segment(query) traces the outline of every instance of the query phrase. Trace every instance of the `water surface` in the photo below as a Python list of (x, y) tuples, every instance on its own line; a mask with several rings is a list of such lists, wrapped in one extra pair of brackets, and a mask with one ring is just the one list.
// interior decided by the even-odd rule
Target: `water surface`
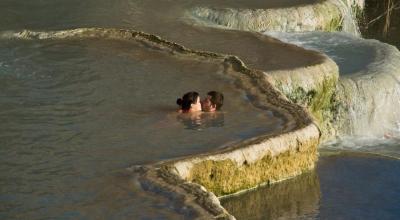
[[(166, 39), (182, 44), (190, 48), (237, 55), (243, 59), (249, 67), (265, 70), (287, 69), (315, 64), (320, 62), (321, 58), (318, 54), (289, 47), (279, 42), (258, 34), (238, 31), (230, 31), (193, 25), (185, 15), (185, 11), (201, 4), (206, 4), (202, 1), (183, 1), (157, 0), (139, 1), (135, 0), (110, 2), (105, 0), (96, 1), (92, 0), (80, 1), (64, 1), (60, 0), (56, 2), (47, 0), (43, 1), (32, 1), (28, 2), (19, 0), (15, 1), (4, 0), (0, 8), (0, 13), (8, 19), (0, 21), (0, 31), (19, 31), (25, 29), (44, 31), (49, 30), (61, 30), (82, 27), (108, 27), (133, 29), (159, 35)], [(266, 5), (265, 1), (225, 1), (219, 3), (229, 2), (245, 6), (254, 2)], [(309, 0), (301, 1), (280, 1), (281, 7), (288, 4), (295, 5)], [(278, 1), (268, 1), (277, 6)]]
[(400, 203), (400, 160), (364, 154), (351, 153), (335, 154), (320, 157), (316, 170), (302, 175), (281, 183), (261, 188), (251, 192), (222, 200), (223, 206), (239, 220), (244, 219), (396, 219), (400, 214), (398, 207)]
[[(234, 79), (227, 77), (223, 66), (202, 61), (179, 58), (129, 42), (94, 39), (27, 41), (0, 39), (0, 219), (177, 219), (191, 216), (190, 211), (178, 212), (170, 201), (153, 193), (143, 192), (133, 175), (125, 170), (127, 166), (213, 150), (225, 144), (261, 134), (279, 131), (285, 124), (271, 112), (258, 109), (251, 104), (243, 90), (235, 86)], [(224, 6), (244, 8), (281, 7), (300, 5), (313, 0), (290, 1), (262, 0), (242, 1), (192, 1), (152, 0), (146, 1), (66, 0), (0, 0), (0, 32), (17, 32), (25, 29), (42, 31), (71, 29), (81, 27), (105, 27), (133, 29), (156, 34), (194, 49), (239, 55), (249, 67), (266, 71), (301, 67), (318, 63), (323, 57), (313, 52), (307, 52), (261, 35), (246, 32), (222, 30), (192, 25), (184, 15), (185, 10), (202, 5), (219, 7)], [(369, 167), (370, 160), (339, 159), (322, 159), (317, 173), (304, 178), (292, 187), (289, 182), (273, 186), (285, 188), (287, 195), (296, 195), (296, 199), (287, 206), (286, 200), (276, 202), (272, 209), (265, 208), (262, 198), (273, 199), (281, 197), (281, 190), (270, 190), (271, 197), (263, 195), (253, 203), (243, 198), (240, 204), (260, 216), (293, 218), (339, 218), (345, 211), (335, 215), (331, 206), (337, 206), (339, 201), (347, 198), (341, 194), (333, 200), (320, 200), (320, 196), (333, 196), (331, 191), (327, 191), (323, 176), (336, 169), (321, 162), (342, 163), (361, 171), (343, 175), (334, 174), (338, 181), (351, 175), (373, 171), (375, 167)], [(186, 91), (197, 90), (203, 94), (212, 89), (223, 91), (226, 97), (223, 113), (213, 115), (207, 114), (191, 117), (181, 117), (175, 113), (175, 99)], [(387, 177), (372, 182), (384, 188), (388, 196), (398, 196), (398, 179), (393, 178), (394, 183), (386, 183)], [(398, 162), (378, 159), (372, 159), (383, 174), (391, 177), (399, 175), (388, 172), (386, 168), (398, 166)], [(393, 213), (389, 203), (387, 212), (380, 205), (382, 217), (391, 217)], [(359, 65), (349, 66), (350, 70), (363, 68), (364, 57)], [(355, 213), (350, 210), (350, 214), (367, 218), (374, 215)], [(325, 204), (319, 211), (315, 211), (315, 204)], [(242, 216), (239, 212), (232, 211), (234, 215)], [(328, 183), (329, 188), (338, 189)], [(364, 193), (368, 199), (374, 197)], [(343, 182), (351, 189), (350, 183)]]
[(265, 32), (265, 34), (275, 37), (278, 39), (288, 43), (295, 44), (304, 48), (318, 51), (324, 53), (334, 60), (337, 65), (338, 65), (341, 76), (347, 76), (361, 72), (367, 69), (371, 63), (375, 61), (376, 53), (381, 50), (379, 43), (376, 41), (368, 41), (361, 38), (355, 37), (349, 34), (345, 33), (313, 32), (293, 33)]
[[(255, 108), (247, 98), (246, 92), (235, 85), (235, 79), (230, 77), (222, 64), (178, 57), (131, 42), (94, 39), (81, 40), (41, 40), (26, 41), (14, 40), (2, 41), (0, 47), (0, 122), (0, 158), (1, 217), (30, 219), (43, 218), (97, 218), (118, 219), (136, 216), (147, 218), (177, 218), (178, 214), (164, 198), (143, 192), (132, 175), (126, 172), (125, 168), (133, 164), (143, 164), (170, 158), (215, 150), (223, 145), (266, 133), (277, 132), (282, 129), (283, 121), (271, 112)], [(177, 114), (175, 100), (184, 93), (193, 89), (204, 95), (209, 90), (223, 91), (226, 101), (221, 112), (187, 116)]]

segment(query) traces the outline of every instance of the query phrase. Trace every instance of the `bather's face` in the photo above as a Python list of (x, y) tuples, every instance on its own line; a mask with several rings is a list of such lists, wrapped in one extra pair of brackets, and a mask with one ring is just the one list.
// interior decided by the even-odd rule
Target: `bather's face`
[(208, 96), (204, 98), (201, 102), (202, 111), (207, 112), (214, 112), (216, 110), (215, 105), (214, 106), (211, 102), (211, 98), (212, 97)]
[(192, 104), (191, 105), (190, 111), (193, 112), (203, 111), (202, 110), (202, 105), (201, 107), (200, 97), (198, 97), (196, 101), (196, 103)]

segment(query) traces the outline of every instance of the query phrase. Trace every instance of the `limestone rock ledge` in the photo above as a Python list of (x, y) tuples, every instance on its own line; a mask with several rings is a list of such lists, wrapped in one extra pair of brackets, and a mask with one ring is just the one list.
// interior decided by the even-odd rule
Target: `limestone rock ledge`
[(261, 137), (249, 140), (215, 153), (189, 157), (173, 161), (162, 162), (158, 164), (138, 168), (143, 187), (153, 191), (162, 192), (174, 200), (178, 200), (197, 214), (197, 219), (236, 219), (221, 206), (217, 196), (235, 193), (257, 187), (265, 184), (269, 184), (290, 178), (313, 169), (317, 158), (317, 147), (319, 143), (318, 129), (315, 125), (311, 124), (304, 128), (272, 137)]
[(249, 189), (265, 183), (271, 183), (283, 180), (300, 174), (314, 168), (314, 163), (317, 159), (317, 146), (319, 142), (319, 137), (314, 135), (319, 133), (317, 127), (313, 125), (295, 131), (273, 137), (263, 138), (263, 137), (252, 140), (245, 141), (237, 146), (230, 146), (234, 149), (216, 154), (200, 156), (178, 161), (170, 165), (170, 171), (187, 181), (199, 183), (214, 193), (218, 196), (230, 194)]
[(337, 128), (333, 122), (338, 114), (337, 103), (335, 98), (336, 94), (336, 86), (338, 85), (339, 75), (339, 69), (335, 62), (326, 56), (320, 55), (324, 57), (319, 64), (290, 70), (280, 70), (268, 72), (266, 74), (270, 75), (269, 82), (272, 84), (284, 94), (292, 101), (308, 109), (312, 115), (321, 130), (323, 141), (333, 138), (337, 133)]
[(382, 137), (386, 134), (397, 130), (400, 125), (400, 103), (399, 99), (400, 93), (400, 51), (394, 46), (371, 39), (362, 39), (361, 43), (373, 49), (374, 56), (372, 61), (362, 69), (349, 75), (341, 76), (338, 85), (336, 98), (338, 105), (338, 116), (335, 122), (339, 136), (373, 136)]
[(257, 100), (257, 104), (280, 114), (285, 123), (280, 133), (272, 133), (246, 140), (215, 151), (199, 155), (194, 155), (149, 165), (134, 167), (138, 175), (143, 188), (163, 194), (176, 201), (181, 202), (182, 212), (188, 212), (197, 219), (235, 219), (221, 206), (217, 196), (235, 193), (262, 185), (279, 181), (295, 176), (313, 169), (317, 159), (317, 149), (320, 139), (320, 131), (314, 123), (312, 118), (304, 108), (288, 100), (271, 82), (272, 76), (258, 70), (250, 69), (236, 56), (193, 50), (151, 34), (130, 30), (94, 28), (82, 28), (70, 30), (43, 32), (26, 31), (18, 32), (1, 32), (0, 37), (13, 39), (67, 39), (96, 38), (136, 41), (154, 49), (166, 51), (173, 55), (191, 57), (221, 63), (226, 69), (230, 69), (234, 71), (226, 71), (239, 79), (243, 87)]
[(343, 22), (348, 10), (352, 7), (359, 8), (363, 7), (363, 1), (347, 0), (344, 2), (341, 0), (324, 0), (324, 1), (311, 4), (297, 6), (285, 8), (261, 9), (247, 9), (225, 8), (217, 8), (197, 7), (192, 9), (186, 13), (186, 17), (191, 17), (194, 21), (206, 25), (217, 25), (233, 29), (241, 30), (262, 32), (267, 31), (292, 32), (317, 31), (339, 31), (343, 29), (346, 24)]

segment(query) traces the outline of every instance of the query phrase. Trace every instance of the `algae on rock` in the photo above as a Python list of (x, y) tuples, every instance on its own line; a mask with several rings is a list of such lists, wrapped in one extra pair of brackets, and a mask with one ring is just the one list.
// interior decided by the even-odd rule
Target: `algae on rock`
[(332, 60), (325, 56), (320, 64), (289, 71), (273, 71), (265, 73), (272, 76), (271, 83), (287, 97), (291, 101), (308, 109), (318, 126), (322, 134), (322, 140), (328, 140), (336, 135), (336, 128), (333, 122), (337, 114), (336, 88), (338, 83), (339, 75), (339, 70), (337, 65)]
[(239, 165), (234, 161), (228, 159), (224, 160), (204, 160), (193, 165), (188, 178), (189, 181), (199, 183), (214, 193), (219, 196), (235, 193), (242, 190), (247, 190), (264, 183), (272, 183), (298, 175), (313, 168), (316, 160), (317, 160), (317, 147), (319, 140), (314, 140), (310, 142), (299, 146), (295, 149), (291, 149), (285, 152), (275, 156), (268, 154), (261, 159), (254, 162), (249, 162), (245, 161)]

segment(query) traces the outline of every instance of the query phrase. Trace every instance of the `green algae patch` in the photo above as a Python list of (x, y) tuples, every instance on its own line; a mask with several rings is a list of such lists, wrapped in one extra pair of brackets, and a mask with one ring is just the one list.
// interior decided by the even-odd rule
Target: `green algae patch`
[(327, 79), (323, 81), (322, 86), (315, 91), (313, 91), (314, 97), (310, 98), (309, 109), (319, 125), (327, 130), (329, 126), (330, 127), (336, 111), (335, 96), (337, 81), (337, 79)]
[(336, 97), (336, 90), (337, 80), (330, 79), (324, 81), (321, 87), (315, 92), (315, 96), (311, 100), (311, 101), (307, 107), (314, 118), (317, 124), (321, 131), (322, 135), (321, 140), (328, 140), (336, 135), (336, 129), (334, 125), (334, 121), (338, 111)]
[(337, 102), (335, 101), (336, 89), (337, 80), (332, 79), (324, 80), (321, 86), (311, 90), (307, 91), (300, 87), (296, 88), (292, 93), (287, 96), (290, 100), (307, 108), (310, 112), (321, 131), (322, 135), (322, 139), (328, 139), (336, 133), (333, 124), (332, 124), (334, 119), (337, 114)]
[(343, 24), (342, 26), (343, 20), (341, 17), (335, 17), (331, 19), (326, 27), (325, 31), (332, 32), (341, 31), (343, 28)]
[(333, 122), (338, 114), (338, 103), (336, 99), (336, 88), (338, 83), (339, 75), (338, 67), (333, 61), (326, 57), (325, 60), (320, 64), (301, 69), (294, 71), (282, 71), (274, 73), (270, 73), (275, 80), (274, 85), (279, 90), (291, 101), (306, 108), (312, 116), (319, 128), (322, 134), (322, 140), (328, 140), (336, 135), (336, 129)]
[(314, 5), (314, 11), (316, 15), (316, 17), (320, 18), (323, 20), (323, 24), (320, 26), (320, 30), (330, 32), (341, 31), (343, 27), (343, 18), (342, 13), (338, 6), (332, 3), (327, 1), (327, 2), (320, 4), (318, 4)]
[(322, 135), (322, 139), (328, 139), (335, 134), (335, 129), (332, 124), (334, 119), (337, 114), (336, 88), (337, 82), (337, 78), (330, 78), (324, 79), (322, 83), (314, 88), (306, 91), (303, 87), (298, 87), (294, 88), (289, 92), (284, 90), (282, 84), (280, 83), (277, 84), (277, 88), (285, 94), (289, 100), (304, 107), (308, 109), (321, 131)]
[(266, 155), (259, 160), (253, 163), (249, 163), (246, 161), (242, 164), (238, 165), (236, 162), (229, 159), (217, 161), (213, 160), (205, 160), (198, 163), (193, 166), (188, 180), (202, 185), (210, 191), (219, 196), (225, 195), (248, 189), (253, 188), (262, 184), (275, 182), (283, 180), (313, 169), (315, 163), (317, 159), (317, 147), (318, 141), (314, 141), (309, 143), (307, 147), (303, 146), (293, 150), (289, 150), (276, 156)]

